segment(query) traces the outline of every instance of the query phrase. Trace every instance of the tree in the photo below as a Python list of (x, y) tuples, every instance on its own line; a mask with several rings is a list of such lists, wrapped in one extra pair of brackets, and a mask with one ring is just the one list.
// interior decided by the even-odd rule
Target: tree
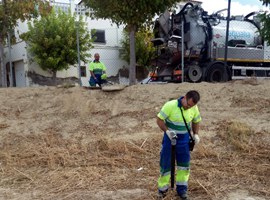
[(77, 42), (76, 38), (77, 30), (79, 35), (80, 59), (86, 62), (87, 58), (91, 55), (87, 51), (92, 48), (92, 40), (89, 33), (85, 27), (85, 21), (84, 23), (81, 16), (77, 22), (76, 19), (76, 15), (72, 16), (71, 12), (67, 13), (63, 11), (59, 10), (57, 14), (53, 9), (49, 15), (43, 17), (39, 20), (34, 20), (33, 24), (29, 22), (28, 25), (29, 31), (23, 34), (22, 37), (28, 44), (28, 50), (32, 55), (34, 60), (42, 69), (47, 71), (53, 74), (53, 80), (56, 81), (56, 77), (57, 71), (65, 70), (69, 68), (69, 65), (73, 65), (77, 63)]
[[(260, 19), (262, 23), (262, 28), (261, 26), (260, 32), (263, 37), (266, 42), (267, 40), (268, 46), (270, 43), (270, 27), (269, 29), (270, 25), (270, 14), (267, 12), (262, 13), (264, 14), (260, 14)], [(263, 4), (263, 5), (268, 6), (270, 4), (270, 0), (261, 0)]]
[(139, 28), (146, 23), (152, 22), (155, 15), (165, 11), (167, 8), (172, 7), (176, 3), (181, 1), (179, 0), (108, 0), (104, 1), (98, 0), (82, 0), (85, 4), (87, 6), (94, 10), (93, 16), (97, 18), (109, 19), (113, 22), (119, 25), (122, 24), (126, 25), (126, 29), (128, 30), (130, 39), (130, 68), (129, 73), (130, 85), (134, 85), (136, 82), (136, 66), (135, 43), (135, 34), (138, 29)]
[(270, 0), (259, 0), (262, 1), (263, 5), (268, 6), (270, 4)]
[[(142, 29), (136, 33), (135, 39), (136, 41), (135, 46), (135, 50), (137, 65), (142, 67), (149, 66), (152, 59), (153, 59), (155, 52), (155, 47), (154, 49), (153, 44), (151, 41), (154, 37), (153, 33), (148, 29)], [(125, 30), (123, 39), (121, 42), (122, 47), (120, 50), (120, 57), (124, 60), (129, 63), (130, 61), (129, 40), (129, 36), (127, 32)]]
[(41, 0), (23, 0), (25, 1), (17, 0), (1, 0), (0, 3), (0, 60), (1, 58), (0, 65), (0, 69), (1, 73), (0, 80), (0, 86), (5, 87), (6, 87), (7, 83), (6, 82), (6, 75), (4, 61), (4, 42), (6, 38), (8, 33), (16, 27), (19, 19), (22, 21), (33, 18), (40, 16), (38, 15), (43, 15), (49, 12), (51, 7), (50, 7), (48, 2)]

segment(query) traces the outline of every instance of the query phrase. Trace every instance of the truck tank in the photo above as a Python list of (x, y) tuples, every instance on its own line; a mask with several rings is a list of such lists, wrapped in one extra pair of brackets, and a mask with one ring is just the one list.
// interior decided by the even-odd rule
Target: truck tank
[[(230, 23), (229, 34), (228, 38), (229, 46), (233, 46), (237, 45), (237, 41), (239, 45), (241, 44), (249, 46), (255, 46), (262, 45), (261, 38), (257, 27), (253, 24), (248, 21), (231, 20)], [(227, 21), (225, 20), (220, 20), (218, 24), (214, 26), (212, 26), (213, 28), (213, 42), (214, 42), (219, 46), (223, 46), (225, 45), (226, 31), (226, 27)]]

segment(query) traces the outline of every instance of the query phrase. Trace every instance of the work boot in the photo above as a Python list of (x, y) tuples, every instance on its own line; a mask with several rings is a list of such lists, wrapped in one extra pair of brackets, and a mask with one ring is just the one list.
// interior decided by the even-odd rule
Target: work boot
[(187, 193), (182, 193), (184, 194), (179, 194), (180, 199), (183, 200), (189, 200), (188, 197)]
[(162, 199), (166, 197), (166, 192), (168, 191), (161, 192), (163, 191), (158, 191), (158, 199)]

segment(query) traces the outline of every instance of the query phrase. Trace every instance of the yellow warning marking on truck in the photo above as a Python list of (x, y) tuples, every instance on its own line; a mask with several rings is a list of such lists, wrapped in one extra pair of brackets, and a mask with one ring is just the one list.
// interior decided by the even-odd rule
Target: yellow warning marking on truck
[[(257, 63), (261, 62), (259, 63), (266, 62), (270, 62), (270, 60), (266, 59), (268, 60), (264, 59), (266, 60), (260, 59), (256, 60), (252, 59), (233, 59), (229, 58), (228, 60), (227, 58), (227, 61), (238, 62), (250, 62)], [(217, 58), (216, 60), (220, 61), (224, 61), (226, 59), (222, 58)]]

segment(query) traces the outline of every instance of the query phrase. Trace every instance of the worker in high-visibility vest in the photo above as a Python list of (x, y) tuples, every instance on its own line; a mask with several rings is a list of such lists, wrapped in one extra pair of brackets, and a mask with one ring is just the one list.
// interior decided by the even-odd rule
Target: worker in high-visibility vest
[(182, 109), (182, 111), (188, 127), (191, 127), (195, 144), (199, 143), (200, 139), (198, 135), (199, 129), (199, 123), (201, 119), (200, 113), (197, 104), (200, 99), (200, 95), (196, 90), (191, 90), (184, 96), (174, 100), (169, 101), (165, 103), (160, 111), (157, 116), (157, 124), (164, 133), (162, 144), (162, 147), (160, 155), (160, 176), (158, 180), (158, 189), (160, 197), (165, 197), (166, 193), (168, 190), (170, 181), (171, 163), (171, 139), (172, 132), (177, 134), (176, 151), (176, 159), (177, 167), (175, 181), (176, 179), (176, 190), (178, 194), (182, 200), (187, 200), (188, 198), (187, 192), (188, 186), (188, 181), (190, 173), (190, 161), (189, 138), (189, 134), (187, 129), (180, 109)]
[(94, 56), (95, 60), (93, 61), (89, 64), (89, 68), (91, 76), (89, 82), (90, 86), (96, 86), (97, 83), (100, 87), (101, 85), (102, 84), (108, 82), (106, 81), (107, 77), (106, 72), (106, 66), (100, 61), (100, 57), (99, 53), (95, 53)]

